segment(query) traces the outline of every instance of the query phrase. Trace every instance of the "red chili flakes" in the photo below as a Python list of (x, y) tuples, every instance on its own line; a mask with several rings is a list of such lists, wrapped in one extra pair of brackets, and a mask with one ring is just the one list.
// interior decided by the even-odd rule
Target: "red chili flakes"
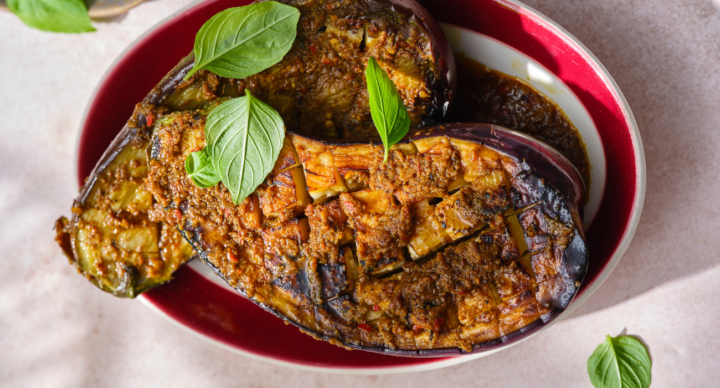
[(310, 50), (313, 55), (317, 54), (316, 53), (317, 47), (315, 43), (312, 43), (309, 47)]
[(380, 311), (380, 306), (377, 304), (376, 303), (373, 307), (373, 310), (376, 311)]
[(441, 317), (437, 317), (435, 318), (434, 319), (434, 323), (435, 329), (439, 331), (444, 325), (445, 321), (445, 319)]
[(223, 208), (224, 213), (225, 217), (229, 217), (230, 215), (231, 210), (228, 208)]
[(182, 212), (178, 209), (174, 209), (173, 212), (173, 214), (177, 221), (180, 221), (182, 218)]
[(227, 256), (228, 260), (232, 262), (237, 263), (239, 262), (238, 257), (232, 252), (228, 251)]
[(153, 123), (155, 119), (155, 115), (151, 113), (152, 114), (147, 115), (146, 118), (146, 122), (148, 127), (152, 126)]
[(364, 331), (368, 333), (371, 333), (373, 329), (372, 328), (371, 326), (365, 323), (359, 323), (358, 326), (359, 329)]
[(326, 65), (330, 65), (334, 63), (326, 56), (323, 56), (322, 61), (322, 63)]

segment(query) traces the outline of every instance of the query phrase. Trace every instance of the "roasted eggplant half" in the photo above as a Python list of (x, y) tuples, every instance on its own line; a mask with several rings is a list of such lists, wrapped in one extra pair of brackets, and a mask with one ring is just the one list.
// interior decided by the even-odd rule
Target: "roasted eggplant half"
[[(240, 96), (248, 90), (280, 113), (288, 129), (308, 135), (335, 138), (364, 137), (375, 131), (369, 110), (364, 71), (368, 57), (374, 57), (393, 79), (410, 114), (413, 129), (424, 123), (442, 120), (448, 112), (455, 88), (455, 66), (453, 57), (442, 31), (427, 11), (412, 0), (293, 1), (282, 1), (301, 10), (297, 36), (292, 48), (281, 62), (262, 72), (244, 79), (227, 79), (206, 71), (199, 71), (187, 80), (182, 80), (195, 63), (192, 55), (185, 58), (137, 106), (133, 115), (98, 163), (73, 204), (71, 219), (62, 218), (56, 223), (57, 240), (66, 255), (79, 272), (102, 289), (118, 296), (133, 297), (170, 279), (173, 272), (193, 255), (192, 250), (172, 226), (154, 214), (167, 210), (182, 210), (182, 203), (162, 203), (168, 209), (159, 209), (145, 182), (148, 169), (147, 157), (157, 151), (151, 144), (153, 129), (181, 117), (203, 115), (225, 99)], [(281, 202), (295, 190), (292, 185), (303, 172), (290, 165), (299, 166), (296, 156), (286, 154), (277, 164), (286, 168), (258, 190), (263, 200), (256, 204), (267, 216), (263, 222), (279, 224), (298, 215), (312, 200), (304, 190), (298, 190), (296, 203)]]
[[(440, 355), (467, 352), (494, 344), (535, 322), (548, 323), (568, 306), (584, 277), (588, 259), (581, 214), (585, 190), (581, 176), (567, 160), (551, 148), (524, 135), (503, 128), (484, 124), (446, 124), (423, 129), (391, 148), (388, 163), (383, 163), (383, 145), (375, 140), (323, 140), (288, 132), (280, 158), (263, 186), (238, 206), (233, 205), (229, 193), (222, 184), (201, 189), (188, 180), (183, 161), (191, 151), (205, 147), (204, 116), (188, 112), (171, 114), (155, 131), (147, 183), (157, 203), (158, 216), (177, 226), (216, 273), (245, 297), (313, 336), (342, 346), (399, 355)], [(273, 207), (263, 206), (271, 196)], [(283, 188), (270, 193), (268, 187)]]

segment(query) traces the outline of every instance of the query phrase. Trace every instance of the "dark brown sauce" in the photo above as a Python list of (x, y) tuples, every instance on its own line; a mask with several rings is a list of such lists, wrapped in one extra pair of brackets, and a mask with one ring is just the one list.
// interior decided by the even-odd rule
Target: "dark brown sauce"
[(489, 68), (482, 64), (463, 55), (456, 56), (458, 75), (458, 87), (450, 122), (457, 121), (476, 122), (496, 124), (531, 135), (555, 148), (576, 166), (588, 186), (590, 182), (590, 167), (586, 151), (578, 131), (559, 107), (551, 100), (533, 87), (519, 79)]

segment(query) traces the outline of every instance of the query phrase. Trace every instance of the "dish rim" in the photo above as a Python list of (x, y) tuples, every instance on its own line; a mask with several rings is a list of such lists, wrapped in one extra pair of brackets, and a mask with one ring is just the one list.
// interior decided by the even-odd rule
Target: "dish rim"
[[(198, 331), (174, 319), (163, 311), (144, 295), (140, 295), (139, 299), (146, 305), (180, 327), (209, 342), (238, 354), (254, 359), (302, 370), (339, 374), (382, 374), (405, 373), (437, 369), (459, 364), (490, 355), (511, 347), (541, 332), (561, 320), (566, 318), (591, 296), (605, 281), (617, 265), (629, 246), (637, 229), (643, 208), (646, 189), (646, 166), (643, 146), (639, 129), (629, 104), (613, 78), (595, 55), (581, 42), (557, 23), (533, 8), (515, 0), (490, 0), (522, 13), (524, 17), (533, 18), (538, 25), (542, 25), (556, 31), (556, 35), (587, 59), (588, 64), (598, 73), (600, 79), (608, 86), (608, 90), (618, 104), (630, 131), (636, 170), (635, 192), (629, 218), (619, 243), (610, 257), (591, 284), (579, 294), (559, 317), (530, 335), (512, 342), (503, 347), (485, 352), (470, 355), (440, 358), (436, 360), (428, 358), (426, 363), (407, 366), (369, 367), (324, 367), (290, 362), (256, 354), (224, 343)], [(119, 63), (149, 35), (167, 22), (201, 4), (203, 0), (198, 0), (169, 15), (139, 36), (115, 58), (98, 82), (90, 97), (82, 115), (76, 140), (74, 167), (80, 180), (80, 148), (89, 112), (97, 95)]]

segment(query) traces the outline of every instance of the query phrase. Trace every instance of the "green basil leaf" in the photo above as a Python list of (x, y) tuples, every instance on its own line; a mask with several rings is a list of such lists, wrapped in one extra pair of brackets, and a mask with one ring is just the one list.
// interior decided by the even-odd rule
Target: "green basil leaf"
[(202, 26), (196, 36), (194, 48), (195, 64), (185, 78), (186, 80), (198, 70), (205, 69), (224, 77), (233, 78), (244, 78), (258, 73), (279, 62), (291, 48), (296, 36), (300, 12), (296, 8), (273, 1), (268, 1), (245, 6), (227, 9), (215, 15)]
[(7, 7), (27, 25), (40, 30), (54, 32), (77, 33), (96, 31), (91, 25), (91, 21), (86, 6), (82, 0), (7, 0)]
[(188, 175), (196, 186), (203, 188), (212, 187), (221, 181), (221, 177), (216, 172), (212, 164), (210, 156), (207, 151), (207, 146), (205, 149), (191, 153), (185, 161), (185, 168)]
[(588, 371), (592, 384), (597, 388), (646, 388), (650, 386), (651, 378), (651, 361), (646, 348), (639, 340), (629, 336), (620, 336), (615, 338), (607, 336), (606, 340), (596, 349), (588, 360)]
[(206, 124), (206, 138), (213, 166), (230, 192), (234, 203), (239, 204), (257, 188), (271, 171), (283, 145), (284, 133), (284, 124), (280, 115), (272, 107), (253, 97), (247, 89), (245, 96), (230, 100), (216, 107), (208, 116)]
[(389, 148), (400, 140), (408, 133), (410, 124), (410, 119), (401, 97), (396, 87), (386, 72), (382, 69), (374, 58), (370, 57), (368, 63), (366, 70), (366, 79), (369, 95), (369, 104), (372, 118), (385, 147), (384, 163), (387, 161)]

